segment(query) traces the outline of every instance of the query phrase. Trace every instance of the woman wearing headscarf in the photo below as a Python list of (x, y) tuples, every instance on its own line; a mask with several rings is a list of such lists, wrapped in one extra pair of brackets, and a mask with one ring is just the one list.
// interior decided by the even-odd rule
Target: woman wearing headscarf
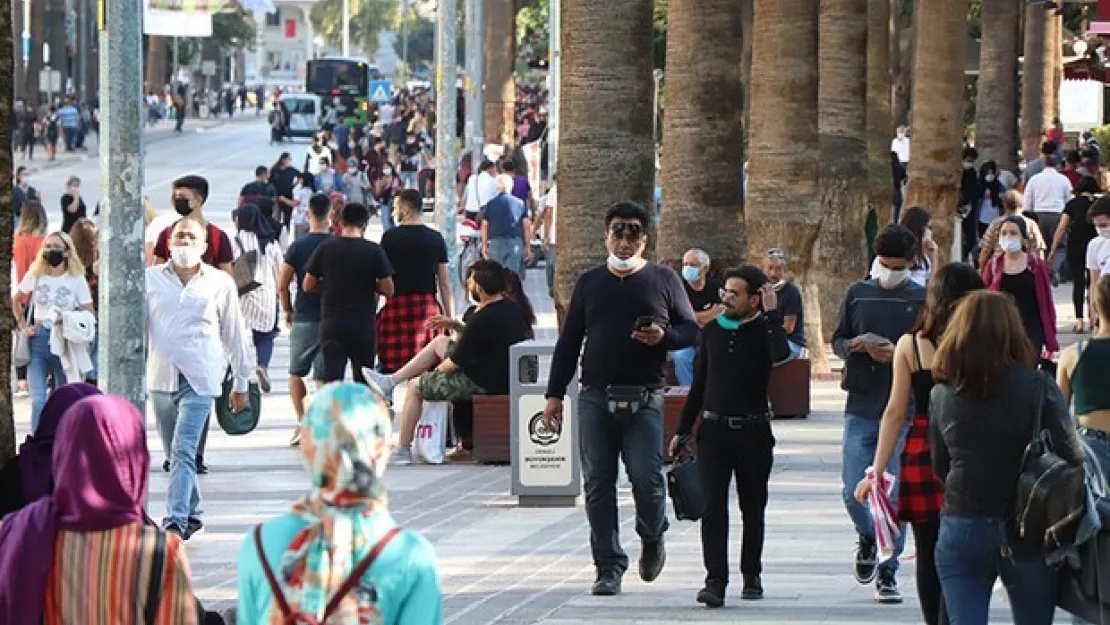
[(38, 429), (26, 438), (17, 455), (0, 469), (0, 519), (34, 501), (50, 494), (53, 482), (52, 457), (56, 433), (63, 417), (68, 409), (84, 397), (101, 394), (97, 387), (82, 383), (61, 386), (47, 399), (42, 412)]
[(385, 400), (362, 384), (334, 383), (325, 387), (315, 398), (302, 423), (301, 453), (311, 486), (307, 495), (285, 514), (259, 525), (242, 543), (238, 563), (238, 599), (237, 622), (252, 625), (286, 623), (288, 615), (300, 615), (300, 622), (326, 622), (330, 625), (438, 625), (443, 623), (441, 594), (433, 550), (427, 540), (412, 531), (400, 531), (388, 511), (383, 475), (388, 462), (390, 443), (390, 419)]
[(192, 591), (187, 560), (180, 540), (144, 523), (142, 504), (146, 495), (150, 460), (141, 414), (124, 398), (111, 396), (93, 396), (82, 399), (68, 410), (57, 431), (52, 458), (54, 492), (0, 521), (0, 622), (8, 625), (195, 625), (198, 621), (198, 607)]
[(256, 372), (262, 391), (270, 392), (270, 381), (268, 375), (268, 367), (272, 358), (277, 330), (278, 311), (277, 289), (278, 277), (283, 259), (276, 232), (272, 228), (270, 222), (255, 204), (248, 203), (236, 210), (234, 217), (237, 229), (235, 240), (236, 258), (254, 250), (257, 254), (261, 277), (261, 286), (239, 296), (243, 319), (253, 336), (253, 342), (256, 352)]

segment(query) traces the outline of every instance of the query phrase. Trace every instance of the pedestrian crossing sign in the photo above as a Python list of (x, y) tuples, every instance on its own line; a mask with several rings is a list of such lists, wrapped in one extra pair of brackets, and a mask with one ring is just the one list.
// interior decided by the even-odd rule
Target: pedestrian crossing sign
[(392, 99), (392, 89), (391, 82), (387, 80), (376, 80), (370, 82), (370, 101), (374, 103), (389, 103)]

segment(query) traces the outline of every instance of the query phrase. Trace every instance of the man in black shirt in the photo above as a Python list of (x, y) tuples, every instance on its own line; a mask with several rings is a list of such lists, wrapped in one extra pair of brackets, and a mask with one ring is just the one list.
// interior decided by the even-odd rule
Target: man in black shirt
[(278, 194), (275, 186), (269, 182), (269, 170), (264, 166), (258, 166), (255, 171), (256, 177), (253, 181), (247, 184), (241, 189), (239, 197), (239, 206), (249, 203), (259, 205), (259, 198), (268, 198), (272, 199), (276, 198)]
[(322, 242), (308, 262), (303, 285), (308, 293), (322, 293), (320, 341), (324, 362), (323, 382), (339, 381), (344, 378), (347, 362), (351, 361), (354, 380), (366, 384), (362, 369), (373, 366), (376, 355), (376, 314), (379, 296), (392, 297), (394, 293), (393, 269), (380, 245), (363, 238), (369, 219), (369, 210), (361, 204), (349, 203), (344, 207), (341, 217), (341, 235)]
[(609, 256), (606, 264), (584, 272), (578, 279), (553, 356), (544, 415), (546, 426), (557, 432), (561, 423), (563, 398), (575, 371), (582, 344), (585, 339), (577, 413), (591, 547), (597, 576), (591, 592), (596, 595), (619, 594), (628, 559), (620, 544), (618, 534), (619, 523), (616, 494), (617, 458), (622, 456), (636, 503), (637, 530), (643, 545), (638, 571), (643, 581), (652, 582), (660, 573), (666, 560), (662, 537), (667, 528), (662, 461), (662, 416), (666, 353), (692, 345), (699, 329), (680, 279), (671, 268), (643, 260), (648, 220), (647, 210), (637, 204), (619, 203), (608, 210), (605, 218)]
[(768, 482), (773, 462), (774, 437), (771, 429), (767, 387), (773, 365), (790, 358), (790, 352), (778, 312), (775, 292), (766, 275), (751, 265), (727, 271), (723, 293), (725, 312), (702, 329), (694, 377), (675, 437), (670, 442), (671, 455), (681, 454), (699, 413), (705, 411), (698, 433), (697, 452), (701, 491), (705, 507), (701, 522), (703, 560), (707, 572), (705, 586), (697, 595), (697, 601), (713, 608), (722, 606), (729, 577), (728, 552), (728, 509), (730, 481), (735, 474), (743, 525), (741, 567), (744, 583), (741, 598), (762, 599), (761, 560), (764, 536), (764, 513), (768, 497)]
[[(694, 248), (687, 251), (683, 257), (682, 275), (686, 293), (690, 300), (699, 327), (703, 327), (724, 311), (719, 294), (721, 283), (707, 276), (711, 261), (710, 256), (703, 250)], [(670, 356), (674, 363), (675, 377), (680, 386), (690, 386), (693, 380), (694, 362), (699, 351), (696, 342), (695, 345), (671, 352)]]
[(806, 354), (806, 338), (804, 324), (804, 307), (800, 290), (787, 276), (788, 256), (782, 249), (773, 248), (767, 252), (764, 264), (764, 268), (777, 296), (777, 310), (791, 350), (791, 359), (804, 358)]

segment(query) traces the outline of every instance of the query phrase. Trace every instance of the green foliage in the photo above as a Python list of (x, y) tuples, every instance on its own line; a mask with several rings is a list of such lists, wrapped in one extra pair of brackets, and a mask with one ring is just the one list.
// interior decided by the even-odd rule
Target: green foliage
[(971, 0), (968, 16), (968, 35), (975, 40), (981, 39), (982, 35), (981, 4), (981, 0)]
[(1101, 165), (1106, 166), (1110, 165), (1110, 150), (1103, 146), (1110, 145), (1110, 125), (1104, 125), (1091, 129), (1101, 147), (1100, 154)]
[[(350, 0), (351, 17), (350, 24), (350, 40), (353, 47), (360, 47), (372, 56), (377, 50), (378, 36), (381, 31), (391, 29), (396, 26), (399, 6), (398, 0)], [(343, 29), (342, 12), (342, 0), (320, 0), (312, 6), (310, 16), (315, 32), (331, 45), (337, 47), (341, 45)]]
[(669, 6), (669, 0), (654, 0), (653, 15), (653, 46), (654, 68), (665, 69), (666, 57), (667, 18)]
[(253, 50), (255, 46), (256, 34), (255, 24), (250, 15), (245, 12), (237, 11), (236, 12), (218, 13), (213, 15), (213, 37), (222, 50), (236, 50), (240, 45), (244, 46), (249, 50)]
[[(413, 12), (408, 18), (408, 61), (411, 68), (418, 68), (425, 64), (429, 66), (434, 65), (436, 40), (436, 24), (432, 21), (420, 16)], [(462, 12), (459, 12), (459, 19), (456, 55), (460, 65), (464, 64), (465, 54), (465, 33)], [(401, 34), (401, 26), (398, 26), (396, 32), (397, 36), (393, 42), (394, 51), (400, 59), (403, 54), (403, 42)]]

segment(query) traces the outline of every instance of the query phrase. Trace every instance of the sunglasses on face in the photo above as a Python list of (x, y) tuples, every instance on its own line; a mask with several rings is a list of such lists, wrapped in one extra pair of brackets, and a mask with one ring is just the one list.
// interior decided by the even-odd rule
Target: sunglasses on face
[(619, 222), (610, 223), (609, 229), (609, 233), (616, 238), (622, 238), (626, 240), (633, 241), (640, 239), (643, 235), (643, 229), (641, 225), (637, 223)]

